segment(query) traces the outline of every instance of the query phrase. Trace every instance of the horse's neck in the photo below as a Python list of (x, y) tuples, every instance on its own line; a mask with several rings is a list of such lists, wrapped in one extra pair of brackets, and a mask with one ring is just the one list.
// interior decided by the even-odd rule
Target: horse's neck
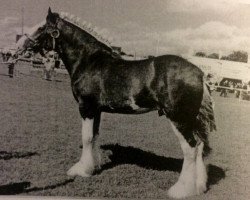
[(93, 38), (89, 34), (81, 32), (80, 30), (73, 30), (71, 26), (69, 31), (64, 33), (62, 29), (61, 33), (62, 31), (62, 37), (59, 41), (58, 50), (59, 55), (64, 63), (71, 77), (73, 76), (77, 69), (77, 68), (81, 67), (81, 70), (85, 70), (83, 68), (87, 67), (88, 63), (89, 57), (96, 53), (98, 51), (102, 50), (106, 51), (105, 48), (102, 43), (99, 42)]
[(76, 67), (77, 67), (77, 63), (81, 62), (80, 61), (80, 51), (75, 49), (71, 48), (65, 44), (61, 45), (60, 46), (58, 52), (59, 56), (62, 60), (67, 70), (71, 77), (71, 74), (72, 76), (74, 72)]
[[(87, 59), (88, 60), (90, 55), (95, 51), (97, 51), (93, 48), (86, 48), (89, 46), (83, 44), (84, 45), (75, 45), (68, 42), (66, 42), (70, 40), (62, 40), (59, 45), (58, 50), (59, 55), (64, 63), (70, 75), (73, 75), (76, 70), (77, 66), (78, 68), (80, 64), (87, 63)], [(84, 67), (86, 66), (82, 66), (80, 67)]]

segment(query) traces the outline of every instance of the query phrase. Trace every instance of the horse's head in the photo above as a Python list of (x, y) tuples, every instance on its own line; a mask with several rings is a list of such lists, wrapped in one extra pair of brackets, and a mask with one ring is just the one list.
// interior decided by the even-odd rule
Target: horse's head
[(19, 40), (18, 44), (19, 48), (18, 53), (24, 53), (32, 51), (31, 52), (44, 54), (44, 50), (46, 51), (50, 51), (54, 49), (55, 49), (55, 39), (59, 38), (60, 34), (58, 27), (58, 24), (60, 20), (59, 14), (55, 13), (52, 13), (50, 8), (49, 7), (47, 18), (46, 16), (46, 21), (41, 23), (37, 25), (31, 29), (30, 34), (26, 34)]

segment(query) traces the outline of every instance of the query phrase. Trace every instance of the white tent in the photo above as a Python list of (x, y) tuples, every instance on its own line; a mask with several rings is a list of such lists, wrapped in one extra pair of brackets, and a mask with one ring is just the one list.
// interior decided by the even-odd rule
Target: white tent
[(223, 77), (227, 78), (243, 80), (241, 81), (246, 82), (250, 81), (250, 63), (246, 63), (230, 61), (215, 59), (200, 57), (194, 56), (190, 56), (185, 58), (192, 63), (199, 67), (206, 74), (210, 73), (214, 75), (219, 78), (223, 78)]
[(17, 49), (17, 45), (14, 43), (10, 45), (3, 48), (2, 52), (6, 53), (9, 52), (12, 54), (14, 54), (15, 53)]

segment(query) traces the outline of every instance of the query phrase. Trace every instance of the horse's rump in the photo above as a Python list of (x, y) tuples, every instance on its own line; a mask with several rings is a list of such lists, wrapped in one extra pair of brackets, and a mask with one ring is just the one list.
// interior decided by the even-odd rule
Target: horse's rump
[(155, 78), (152, 84), (152, 88), (156, 91), (156, 95), (159, 107), (160, 113), (164, 114), (174, 122), (185, 138), (189, 143), (192, 146), (196, 145), (198, 141), (203, 141), (205, 154), (209, 153), (210, 149), (208, 139), (208, 133), (216, 129), (214, 117), (213, 104), (212, 98), (206, 87), (204, 80), (204, 73), (199, 68), (180, 57), (168, 55), (155, 58)]

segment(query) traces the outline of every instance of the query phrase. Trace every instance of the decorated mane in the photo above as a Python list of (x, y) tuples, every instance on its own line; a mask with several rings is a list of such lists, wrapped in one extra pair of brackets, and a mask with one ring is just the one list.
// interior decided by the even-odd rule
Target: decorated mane
[(101, 30), (96, 27), (93, 27), (92, 24), (85, 21), (82, 21), (80, 18), (65, 12), (61, 12), (59, 15), (62, 19), (76, 26), (82, 30), (86, 32), (95, 38), (95, 39), (104, 44), (111, 49), (112, 49), (110, 39), (108, 39), (100, 33), (97, 32), (101, 32), (99, 31)]

